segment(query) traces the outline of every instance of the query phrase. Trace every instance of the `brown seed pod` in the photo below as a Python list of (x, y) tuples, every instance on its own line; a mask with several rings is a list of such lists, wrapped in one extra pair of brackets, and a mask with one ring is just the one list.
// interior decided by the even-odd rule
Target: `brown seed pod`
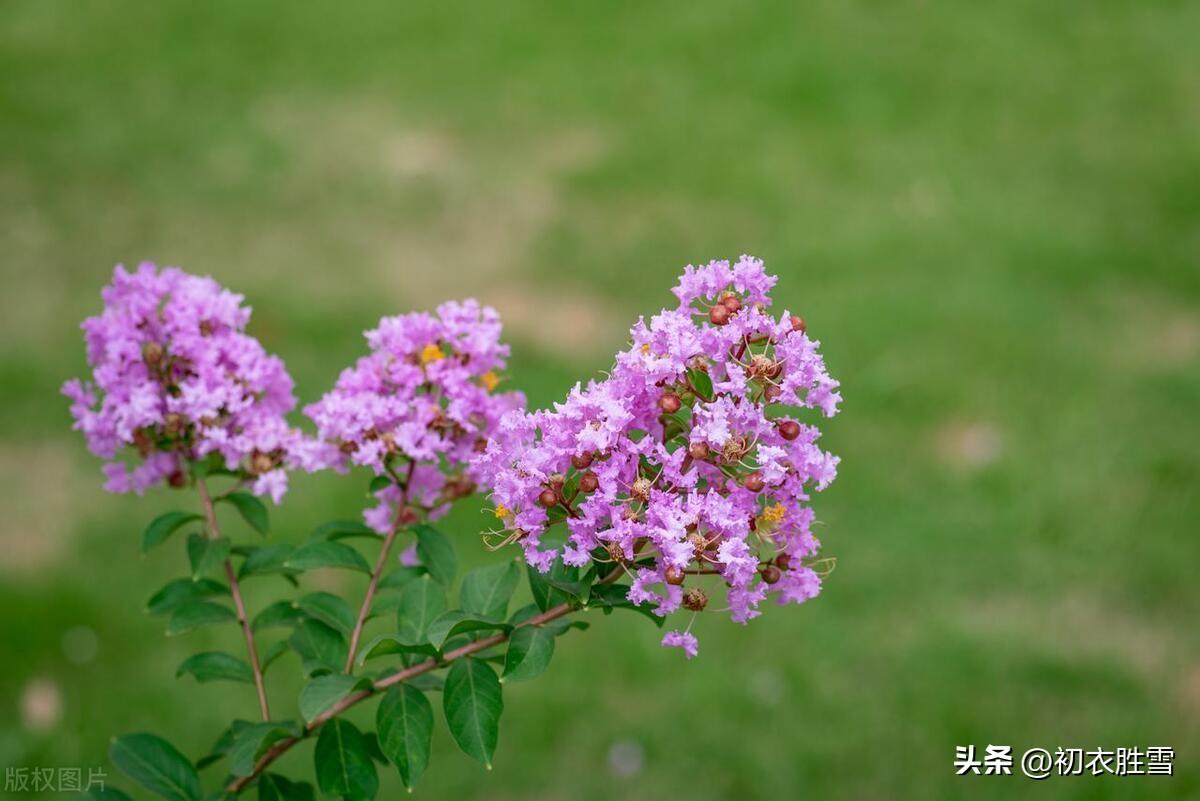
[(599, 484), (598, 478), (595, 473), (591, 471), (587, 471), (580, 476), (579, 487), (580, 491), (586, 494), (590, 494), (598, 488)]
[(701, 461), (709, 459), (710, 449), (707, 443), (702, 441), (691, 443), (688, 451), (693, 460)]
[(741, 310), (742, 304), (740, 300), (736, 295), (728, 294), (721, 300), (721, 304), (732, 314), (734, 314)]
[(800, 316), (792, 315), (790, 319), (793, 332), (805, 333), (807, 328), (806, 323)]
[(780, 553), (775, 558), (774, 562), (780, 569), (785, 570), (790, 568), (792, 561), (792, 557), (786, 553)]
[(682, 605), (690, 611), (699, 612), (703, 611), (708, 602), (707, 594), (701, 589), (696, 586), (685, 591), (682, 600)]
[(683, 584), (686, 578), (684, 571), (677, 567), (672, 566), (667, 569), (665, 573), (665, 579), (667, 584), (678, 586)]
[(539, 496), (539, 502), (543, 507), (548, 508), (555, 507), (558, 503), (558, 494), (551, 489), (547, 488), (542, 491)]
[(778, 430), (780, 434), (785, 440), (792, 441), (798, 438), (801, 432), (800, 425), (794, 421), (788, 420), (783, 420), (778, 425)]
[(174, 471), (168, 478), (168, 485), (174, 488), (183, 488), (186, 484), (186, 478), (183, 473), (179, 471)]
[(710, 309), (709, 316), (710, 322), (718, 326), (723, 326), (727, 324), (731, 313), (728, 308), (721, 304), (717, 304)]
[(764, 582), (770, 586), (776, 583), (782, 578), (782, 573), (780, 569), (773, 565), (766, 565), (761, 569), (760, 574)]
[(667, 414), (673, 414), (678, 411), (682, 406), (682, 400), (678, 395), (672, 392), (667, 392), (660, 396), (658, 403), (661, 410)]
[(578, 455), (573, 455), (571, 458), (571, 463), (574, 468), (578, 470), (585, 470), (594, 462), (594, 453), (590, 452)]
[(765, 482), (760, 472), (756, 471), (746, 476), (743, 480), (743, 486), (752, 492), (761, 492), (765, 486)]

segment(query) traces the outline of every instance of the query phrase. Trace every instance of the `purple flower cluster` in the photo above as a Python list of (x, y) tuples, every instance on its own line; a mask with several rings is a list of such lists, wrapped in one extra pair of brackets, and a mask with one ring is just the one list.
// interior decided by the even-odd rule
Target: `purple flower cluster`
[(367, 465), (378, 475), (391, 475), (398, 481), (376, 492), (377, 506), (364, 514), (368, 524), (382, 533), (390, 528), (399, 504), (436, 518), (453, 500), (473, 493), (478, 476), (469, 461), (483, 450), (489, 435), (504, 414), (525, 405), (520, 392), (495, 392), (510, 349), (500, 342), (501, 325), (497, 311), (469, 300), (441, 304), (435, 314), (413, 313), (381, 319), (378, 328), (365, 333), (371, 352), (342, 373), (332, 390), (304, 411), (316, 424), (320, 437), (339, 455), (334, 466)]
[[(618, 354), (609, 378), (576, 387), (554, 409), (505, 415), (485, 452), (475, 462), (488, 485), (508, 539), (521, 543), (527, 562), (545, 572), (559, 556), (568, 565), (583, 566), (592, 561), (616, 563), (633, 578), (628, 598), (664, 617), (682, 607), (697, 613), (709, 605), (704, 579), (711, 573), (726, 589), (731, 619), (743, 623), (759, 615), (758, 605), (770, 595), (782, 603), (800, 603), (818, 594), (822, 582), (811, 562), (820, 545), (811, 530), (814, 517), (808, 493), (825, 488), (835, 477), (838, 458), (817, 447), (820, 430), (793, 417), (786, 407), (817, 409), (832, 417), (841, 398), (802, 319), (785, 312), (777, 317), (767, 313), (776, 277), (766, 274), (760, 261), (745, 256), (733, 266), (724, 261), (686, 269), (674, 291), (679, 304), (633, 326), (631, 347)], [(668, 632), (662, 643), (695, 655), (698, 645), (690, 630)]]
[[(186, 483), (185, 462), (218, 453), (225, 467), (252, 482), (253, 491), (279, 502), (287, 487), (287, 468), (315, 469), (323, 462), (322, 447), (287, 425), (286, 415), (295, 405), (292, 381), (280, 359), (267, 353), (256, 339), (243, 333), (251, 314), (240, 295), (227, 291), (211, 278), (193, 276), (171, 266), (160, 271), (146, 262), (133, 273), (118, 265), (111, 284), (103, 290), (104, 312), (82, 323), (94, 381), (70, 380), (62, 388), (71, 401), (75, 427), (83, 432), (93, 453), (109, 462), (103, 466), (110, 492), (140, 492), (165, 480), (174, 487)], [(136, 456), (131, 467), (122, 457), (126, 451)]]

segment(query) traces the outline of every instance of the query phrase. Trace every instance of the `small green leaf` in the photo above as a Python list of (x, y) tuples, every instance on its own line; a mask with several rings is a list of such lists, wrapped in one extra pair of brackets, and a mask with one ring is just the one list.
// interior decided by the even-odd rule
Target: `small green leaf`
[(238, 578), (245, 578), (258, 575), (264, 575), (285, 572), (284, 564), (294, 551), (293, 546), (286, 544), (280, 543), (255, 548), (251, 550), (239, 569)]
[(510, 636), (501, 680), (525, 680), (537, 677), (546, 669), (554, 653), (556, 633), (550, 628), (528, 625), (517, 628)]
[(334, 520), (322, 524), (311, 532), (307, 541), (311, 542), (342, 539), (344, 538), (359, 537), (379, 539), (379, 534), (360, 521), (346, 520)]
[(83, 801), (133, 801), (129, 795), (115, 787), (109, 784), (93, 785), (80, 796)]
[(374, 476), (369, 483), (368, 492), (373, 495), (376, 493), (394, 485), (394, 480), (387, 474)]
[(378, 789), (378, 778), (375, 766), (369, 755), (365, 739), (359, 730), (350, 723), (340, 718), (332, 718), (321, 727), (314, 753), (315, 768), (319, 786), (322, 792), (329, 795), (341, 796), (352, 801), (365, 801), (373, 799)]
[(185, 602), (229, 593), (228, 586), (209, 579), (193, 580), (188, 577), (170, 581), (150, 598), (147, 604), (147, 611), (153, 615), (169, 613)]
[(428, 642), (430, 624), (446, 610), (446, 601), (443, 589), (428, 576), (408, 584), (401, 592), (401, 605), (398, 611), (398, 633), (402, 641), (411, 645), (419, 645)]
[(319, 568), (339, 568), (355, 570), (370, 574), (370, 566), (356, 549), (338, 542), (328, 541), (318, 541), (301, 546), (285, 561), (284, 567), (290, 570), (302, 571)]
[(252, 630), (257, 631), (265, 628), (294, 625), (304, 618), (304, 614), (290, 601), (277, 601), (264, 608), (254, 618), (251, 625)]
[(487, 663), (471, 657), (466, 657), (453, 663), (446, 677), (443, 698), (444, 712), (451, 734), (464, 753), (482, 762), (489, 768), (498, 740), (498, 722), (503, 709), (502, 690), (495, 673)]
[(267, 508), (257, 497), (245, 492), (234, 492), (217, 499), (232, 504), (237, 510), (245, 521), (257, 532), (265, 535), (269, 528), (269, 521)]
[(299, 599), (297, 606), (305, 614), (347, 634), (352, 631), (355, 623), (355, 614), (342, 598), (324, 591), (306, 595)]
[(427, 525), (417, 525), (413, 529), (417, 537), (417, 554), (423, 566), (434, 579), (448, 588), (453, 581), (457, 568), (457, 561), (454, 549), (449, 540), (438, 531)]
[(297, 725), (293, 721), (279, 722), (267, 722), (247, 724), (236, 730), (229, 751), (231, 773), (237, 776), (247, 776), (251, 774), (259, 757), (274, 743), (287, 738), (298, 736), (302, 733)]
[(532, 566), (526, 566), (531, 592), (539, 608), (544, 611), (563, 603), (580, 600), (584, 591), (584, 586), (578, 579), (579, 572), (577, 567), (565, 565), (559, 557), (545, 575)]
[(598, 584), (592, 587), (589, 605), (604, 609), (606, 613), (615, 609), (628, 609), (638, 613), (648, 618), (661, 628), (665, 622), (665, 618), (655, 615), (648, 605), (637, 605), (628, 600), (627, 595), (629, 587), (624, 585), (616, 584), (602, 585)]
[(402, 642), (398, 634), (383, 634), (376, 637), (366, 646), (360, 650), (357, 661), (360, 666), (368, 660), (381, 656), (401, 653), (410, 654), (419, 654), (430, 657), (437, 657), (437, 649), (428, 644), (413, 645)]
[(470, 571), (464, 576), (459, 596), (462, 609), (488, 618), (503, 619), (506, 615), (508, 603), (519, 581), (520, 571), (514, 562), (478, 568)]
[(693, 368), (689, 368), (687, 372), (688, 379), (700, 399), (706, 402), (711, 402), (714, 398), (714, 390), (712, 380), (707, 372)]
[(449, 638), (457, 635), (479, 630), (508, 630), (512, 627), (503, 621), (492, 618), (488, 618), (472, 613), (456, 610), (446, 612), (431, 622), (428, 628), (429, 642), (436, 648), (440, 649)]
[(314, 801), (315, 795), (313, 786), (306, 782), (294, 782), (281, 775), (272, 773), (265, 773), (258, 780), (258, 801)]
[(368, 619), (372, 619), (378, 617), (394, 613), (398, 610), (401, 602), (399, 595), (395, 594), (388, 594), (386, 595), (377, 595), (372, 603), (371, 608), (368, 614)]
[(432, 707), (423, 692), (405, 682), (390, 688), (378, 706), (376, 718), (380, 748), (397, 768), (406, 788), (413, 788), (427, 767), (430, 758), (433, 723)]
[(110, 757), (119, 768), (146, 789), (171, 801), (201, 801), (202, 791), (197, 771), (188, 759), (167, 741), (155, 735), (144, 733), (136, 733), (113, 739), (110, 749)]
[(253, 683), (254, 679), (251, 667), (243, 660), (223, 652), (210, 651), (196, 654), (186, 659), (177, 669), (176, 678), (189, 674), (193, 675), (199, 682), (204, 683), (217, 680), (224, 680)]
[(348, 646), (343, 635), (339, 632), (325, 624), (313, 619), (306, 619), (298, 624), (289, 640), (289, 645), (303, 658), (305, 673), (311, 675), (315, 670), (323, 669), (337, 672), (344, 668), (348, 653)]
[(377, 587), (377, 591), (381, 592), (401, 589), (410, 582), (426, 573), (425, 568), (418, 566), (402, 566), (394, 570), (382, 578)]
[(306, 722), (311, 722), (351, 692), (359, 682), (354, 676), (333, 673), (319, 676), (311, 680), (301, 691), (299, 706), (302, 716)]
[(236, 621), (236, 615), (233, 610), (220, 604), (204, 601), (189, 601), (176, 608), (169, 619), (166, 629), (166, 636), (176, 636), (204, 626)]
[(193, 579), (199, 579), (223, 563), (230, 554), (230, 542), (224, 538), (213, 539), (197, 533), (189, 536), (187, 543), (188, 556), (192, 571)]
[(177, 511), (171, 511), (163, 514), (154, 519), (147, 527), (144, 532), (142, 550), (146, 553), (163, 542), (175, 531), (187, 523), (203, 519), (201, 515)]
[(271, 665), (290, 649), (287, 641), (278, 641), (263, 651), (260, 656), (260, 665), (262, 671), (265, 675)]

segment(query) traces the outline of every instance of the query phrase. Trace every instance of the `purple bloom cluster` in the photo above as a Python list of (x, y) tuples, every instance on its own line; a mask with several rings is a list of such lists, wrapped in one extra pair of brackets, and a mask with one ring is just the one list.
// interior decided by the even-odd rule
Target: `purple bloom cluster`
[[(315, 469), (323, 462), (322, 447), (287, 425), (286, 415), (295, 405), (292, 381), (280, 359), (267, 353), (256, 339), (244, 333), (251, 313), (238, 294), (227, 291), (211, 278), (193, 276), (171, 266), (160, 271), (146, 262), (133, 273), (116, 266), (111, 285), (103, 290), (104, 312), (82, 323), (94, 381), (70, 380), (62, 388), (71, 401), (75, 427), (83, 432), (93, 453), (106, 460), (107, 490), (138, 493), (165, 480), (175, 487), (186, 483), (185, 462), (219, 453), (225, 467), (252, 481), (253, 491), (279, 502), (287, 487), (287, 468)], [(136, 455), (131, 468), (121, 457), (127, 451)]]
[(441, 304), (435, 314), (413, 313), (381, 319), (378, 328), (365, 333), (371, 352), (341, 374), (334, 388), (318, 402), (305, 407), (305, 412), (316, 424), (320, 437), (339, 455), (334, 466), (367, 465), (378, 475), (392, 475), (400, 480), (376, 492), (377, 506), (364, 513), (367, 523), (381, 533), (390, 529), (399, 503), (436, 518), (452, 501), (473, 493), (478, 476), (469, 461), (483, 449), (492, 430), (505, 413), (525, 406), (521, 392), (495, 392), (510, 349), (500, 342), (501, 325), (497, 311), (471, 300)]
[[(820, 546), (813, 534), (809, 492), (825, 488), (835, 477), (838, 458), (817, 447), (818, 429), (791, 416), (787, 407), (818, 409), (827, 417), (835, 414), (841, 397), (801, 319), (786, 312), (776, 317), (768, 313), (775, 279), (758, 260), (744, 257), (734, 265), (722, 261), (686, 269), (674, 291), (679, 304), (633, 326), (631, 347), (618, 354), (609, 378), (576, 387), (554, 409), (505, 415), (484, 454), (476, 459), (510, 540), (520, 542), (528, 562), (544, 572), (560, 557), (568, 565), (583, 566), (595, 561), (619, 564), (633, 579), (628, 598), (665, 616), (682, 607), (697, 613), (709, 605), (704, 580), (710, 573), (725, 585), (732, 620), (743, 623), (759, 615), (758, 605), (771, 594), (781, 603), (800, 603), (818, 594), (822, 582), (811, 561)], [(695, 656), (698, 644), (690, 631), (672, 631), (662, 641)]]

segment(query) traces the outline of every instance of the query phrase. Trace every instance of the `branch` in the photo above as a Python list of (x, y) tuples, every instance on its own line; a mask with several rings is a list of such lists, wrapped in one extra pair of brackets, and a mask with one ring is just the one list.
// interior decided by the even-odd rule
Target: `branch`
[[(346, 696), (306, 725), (304, 734), (299, 737), (290, 737), (276, 742), (259, 758), (250, 774), (236, 779), (225, 788), (227, 792), (237, 794), (253, 781), (272, 763), (304, 738), (310, 735), (326, 722), (359, 703), (388, 688), (452, 663), (506, 641), (512, 634), (501, 632), (444, 653), (441, 660), (431, 658), (385, 677), (369, 688), (363, 689)], [(513, 629), (525, 626), (540, 626), (579, 609), (574, 603), (563, 603), (525, 621)], [(611, 583), (622, 575), (622, 571), (614, 570), (596, 584), (600, 585)]]
[[(225, 558), (224, 567), (234, 603), (238, 620), (243, 632), (251, 665), (262, 718), (267, 722), (270, 718), (270, 714), (263, 673), (245, 607), (231, 559)], [(221, 535), (217, 520), (213, 503), (203, 478), (197, 478), (196, 484), (202, 503), (211, 539), (219, 539)]]

